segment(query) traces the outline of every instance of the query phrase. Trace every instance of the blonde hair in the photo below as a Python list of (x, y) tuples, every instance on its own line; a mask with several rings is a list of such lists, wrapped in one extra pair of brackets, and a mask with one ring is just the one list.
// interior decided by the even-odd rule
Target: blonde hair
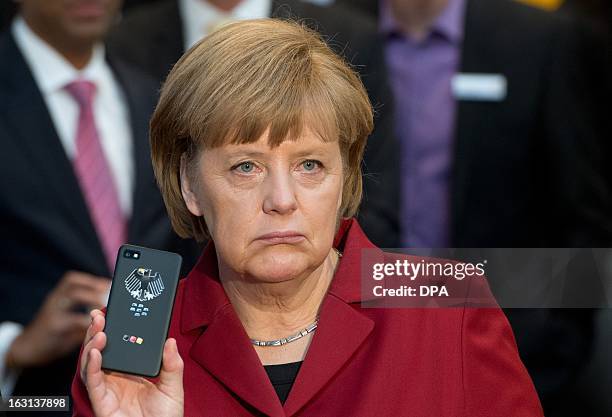
[(237, 144), (256, 142), (267, 130), (269, 146), (274, 147), (288, 139), (296, 141), (306, 127), (326, 141), (338, 140), (344, 165), (344, 181), (340, 217), (352, 217), (357, 213), (362, 194), (361, 164), (366, 140), (373, 128), (372, 108), (365, 90), (356, 72), (328, 47), (318, 33), (297, 22), (274, 19), (259, 19), (231, 23), (210, 34), (184, 54), (171, 71), (164, 85), (150, 125), (150, 139), (154, 172), (175, 231), (182, 237), (193, 237), (201, 242), (209, 235), (203, 218), (192, 215), (183, 200), (180, 183), (180, 165), (183, 154), (189, 163), (193, 162), (201, 149), (216, 147), (231, 143)]

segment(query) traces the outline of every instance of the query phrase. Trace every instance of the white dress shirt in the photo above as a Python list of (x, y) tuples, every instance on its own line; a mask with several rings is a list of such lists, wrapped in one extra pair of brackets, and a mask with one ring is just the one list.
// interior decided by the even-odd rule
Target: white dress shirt
[[(100, 45), (96, 46), (90, 62), (81, 70), (77, 70), (60, 54), (32, 31), (21, 17), (17, 17), (13, 22), (11, 30), (17, 45), (32, 73), (35, 81), (43, 97), (59, 138), (66, 153), (71, 161), (76, 157), (76, 136), (78, 123), (79, 107), (75, 99), (63, 88), (69, 83), (79, 79), (93, 81), (97, 87), (93, 105), (95, 122), (103, 151), (107, 159), (116, 187), (121, 208), (128, 219), (132, 209), (132, 194), (135, 179), (132, 144), (132, 134), (127, 103), (120, 86), (105, 59), (104, 47)], [(22, 331), (22, 325), (10, 322), (1, 322), (0, 327), (0, 387), (3, 397), (10, 396), (19, 372), (15, 370), (8, 372), (5, 368), (6, 353), (13, 341)]]
[(250, 19), (264, 18), (269, 17), (272, 5), (270, 0), (243, 0), (233, 9), (228, 13), (216, 7), (205, 0), (179, 0), (179, 6), (180, 16), (183, 23), (183, 27), (184, 49), (187, 50), (197, 42), (221, 25), (232, 21)]
[(23, 326), (17, 323), (11, 322), (0, 322), (0, 392), (3, 398), (6, 402), (6, 398), (11, 395), (19, 373), (19, 370), (6, 370), (6, 359), (8, 351), (13, 341), (23, 330)]
[(76, 101), (65, 88), (70, 82), (82, 79), (96, 83), (97, 92), (94, 98), (94, 116), (101, 144), (116, 185), (120, 206), (128, 219), (131, 212), (134, 177), (132, 151), (132, 133), (130, 128), (129, 111), (121, 88), (105, 59), (104, 49), (103, 45), (97, 45), (89, 63), (80, 71), (74, 68), (68, 61), (30, 29), (23, 19), (18, 17), (12, 24), (12, 33), (19, 48), (32, 72), (35, 81), (42, 94), (64, 149), (71, 160), (76, 156), (76, 134), (78, 125), (79, 107)]

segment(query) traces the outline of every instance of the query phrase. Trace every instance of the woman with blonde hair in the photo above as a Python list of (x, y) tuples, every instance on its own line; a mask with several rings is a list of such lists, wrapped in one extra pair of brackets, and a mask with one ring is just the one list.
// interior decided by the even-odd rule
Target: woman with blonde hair
[(180, 282), (159, 378), (143, 378), (101, 371), (101, 353), (107, 343), (102, 312), (94, 310), (73, 386), (75, 416), (430, 416), (542, 416), (541, 409), (533, 386), (519, 358), (509, 325), (499, 308), (388, 309), (361, 305), (360, 268), (362, 249), (375, 249), (354, 218), (360, 204), (362, 184), (360, 167), (366, 140), (372, 129), (372, 109), (359, 77), (316, 33), (297, 23), (268, 19), (232, 23), (211, 34), (184, 55), (168, 76), (151, 124), (152, 163), (174, 228), (183, 237), (210, 240), (195, 268)]

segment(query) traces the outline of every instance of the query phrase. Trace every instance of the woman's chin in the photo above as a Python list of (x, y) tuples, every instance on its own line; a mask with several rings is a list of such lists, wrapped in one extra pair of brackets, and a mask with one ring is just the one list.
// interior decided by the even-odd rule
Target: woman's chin
[(258, 280), (269, 282), (281, 282), (297, 278), (309, 272), (310, 268), (314, 261), (308, 258), (307, 254), (303, 252), (297, 251), (277, 250), (279, 251), (265, 251), (269, 253), (260, 254), (251, 263), (252, 267), (248, 268), (251, 276), (255, 277)]

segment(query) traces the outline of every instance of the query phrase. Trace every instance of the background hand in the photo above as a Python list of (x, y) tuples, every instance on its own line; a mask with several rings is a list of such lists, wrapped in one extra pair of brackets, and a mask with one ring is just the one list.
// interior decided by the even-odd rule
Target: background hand
[(12, 342), (7, 358), (7, 363), (10, 367), (23, 368), (43, 365), (63, 356), (74, 350), (81, 344), (91, 320), (89, 314), (75, 311), (75, 307), (85, 306), (89, 310), (103, 307), (111, 285), (111, 279), (99, 277), (83, 272), (70, 271), (65, 274), (57, 285), (47, 296), (43, 304), (32, 321), (25, 327), (23, 332)]

